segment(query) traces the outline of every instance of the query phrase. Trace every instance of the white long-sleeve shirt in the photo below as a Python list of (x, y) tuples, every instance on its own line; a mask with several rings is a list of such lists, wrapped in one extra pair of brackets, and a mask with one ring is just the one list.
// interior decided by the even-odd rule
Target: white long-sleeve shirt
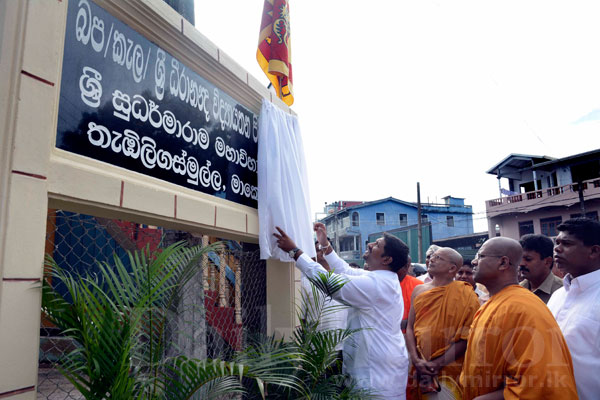
[[(363, 329), (345, 341), (343, 350), (344, 362), (344, 370), (358, 382), (359, 387), (372, 389), (383, 399), (405, 399), (409, 362), (403, 335), (401, 331), (401, 321), (403, 313), (403, 301), (401, 289), (396, 273), (384, 270), (370, 271), (352, 268), (334, 252), (324, 256), (333, 271), (346, 277), (346, 284), (333, 295), (334, 299), (351, 306), (348, 312), (348, 329)], [(328, 272), (320, 265), (303, 253), (296, 262), (297, 267), (308, 277), (315, 278), (321, 273)]]
[(600, 368), (600, 269), (573, 279), (568, 273), (563, 280), (564, 287), (557, 290), (553, 293), (547, 305), (554, 316), (564, 336), (571, 354), (577, 391), (580, 399), (585, 400), (598, 399), (600, 392), (600, 380), (597, 375)]

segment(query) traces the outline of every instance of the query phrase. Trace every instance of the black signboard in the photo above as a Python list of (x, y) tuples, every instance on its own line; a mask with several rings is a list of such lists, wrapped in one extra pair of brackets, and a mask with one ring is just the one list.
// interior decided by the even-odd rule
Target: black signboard
[(257, 207), (257, 164), (258, 116), (249, 110), (165, 51), (136, 32), (90, 0), (69, 0), (59, 108), (56, 146), (62, 149), (252, 207)]

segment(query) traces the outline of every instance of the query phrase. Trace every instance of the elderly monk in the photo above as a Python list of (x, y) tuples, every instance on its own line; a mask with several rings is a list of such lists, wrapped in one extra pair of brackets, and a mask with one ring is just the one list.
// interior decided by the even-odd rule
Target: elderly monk
[(431, 258), (428, 270), (433, 279), (431, 282), (414, 288), (412, 304), (409, 314), (406, 339), (408, 351), (416, 371), (419, 387), (411, 387), (410, 398), (418, 398), (417, 390), (423, 393), (433, 390), (432, 378), (441, 375), (448, 376), (458, 382), (460, 374), (470, 326), (476, 312), (480, 305), (477, 296), (469, 283), (453, 280), (463, 261), (461, 255), (451, 248), (439, 248)]
[(571, 356), (560, 329), (546, 305), (533, 293), (517, 284), (517, 271), (522, 255), (522, 248), (516, 240), (503, 237), (495, 237), (485, 242), (473, 262), (475, 269), (475, 281), (484, 284), (489, 291), (490, 299), (479, 309), (474, 318), (470, 333), (461, 376), (461, 383), (464, 389), (463, 399), (577, 399)]

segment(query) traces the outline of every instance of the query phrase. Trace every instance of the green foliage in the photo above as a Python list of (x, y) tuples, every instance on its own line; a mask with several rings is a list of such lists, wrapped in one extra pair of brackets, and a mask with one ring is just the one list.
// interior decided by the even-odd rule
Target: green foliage
[[(320, 330), (319, 323), (346, 306), (329, 305), (325, 296), (329, 297), (342, 288), (345, 283), (343, 278), (333, 273), (321, 274), (315, 279), (311, 279), (312, 296), (302, 292), (302, 303), (299, 308), (298, 313), (300, 324), (294, 331), (290, 341), (277, 340), (272, 336), (256, 340), (238, 355), (238, 361), (251, 365), (256, 359), (281, 350), (295, 355), (289, 359), (287, 367), (285, 359), (280, 359), (281, 372), (290, 374), (296, 378), (295, 385), (266, 385), (266, 397), (272, 399), (368, 399), (373, 397), (369, 391), (358, 388), (350, 377), (341, 373), (336, 347), (358, 330), (348, 329)], [(254, 394), (249, 394), (248, 399), (259, 399), (263, 392), (258, 393), (255, 387)]]
[[(98, 274), (75, 275), (61, 268), (50, 257), (46, 258), (47, 272), (53, 283), (66, 287), (65, 296), (54, 289), (47, 279), (42, 284), (42, 307), (49, 320), (77, 344), (77, 348), (60, 362), (59, 369), (86, 399), (164, 399), (215, 398), (228, 394), (243, 392), (241, 376), (265, 382), (278, 378), (277, 368), (268, 370), (258, 361), (252, 366), (216, 360), (197, 360), (180, 356), (168, 358), (169, 335), (168, 318), (176, 314), (183, 286), (197, 273), (200, 259), (207, 252), (220, 250), (219, 243), (208, 246), (187, 248), (180, 242), (156, 252), (142, 251), (129, 254), (130, 270), (115, 254), (113, 264), (98, 263)], [(266, 354), (273, 365), (280, 358), (290, 359), (290, 353)], [(282, 375), (281, 384), (292, 385), (294, 380)]]
[(67, 293), (61, 294), (45, 279), (42, 285), (42, 308), (48, 319), (76, 344), (76, 349), (59, 362), (59, 371), (89, 400), (112, 399), (166, 399), (173, 400), (221, 398), (228, 395), (242, 394), (249, 399), (362, 399), (371, 397), (368, 393), (355, 387), (351, 379), (335, 371), (336, 346), (356, 332), (348, 329), (320, 331), (317, 323), (339, 309), (326, 304), (317, 291), (331, 295), (343, 287), (344, 281), (334, 274), (323, 274), (314, 281), (312, 300), (303, 294), (304, 307), (311, 313), (311, 319), (303, 319), (288, 342), (270, 337), (252, 341), (230, 361), (193, 359), (180, 355), (169, 358), (167, 351), (170, 344), (169, 320), (178, 312), (183, 287), (197, 273), (201, 257), (208, 252), (220, 250), (220, 243), (204, 247), (186, 248), (182, 242), (169, 247), (152, 253), (147, 250), (129, 254), (129, 269), (115, 254), (113, 264), (99, 263), (97, 274), (73, 274), (58, 266), (50, 256), (46, 258), (47, 274), (53, 283), (63, 285)]

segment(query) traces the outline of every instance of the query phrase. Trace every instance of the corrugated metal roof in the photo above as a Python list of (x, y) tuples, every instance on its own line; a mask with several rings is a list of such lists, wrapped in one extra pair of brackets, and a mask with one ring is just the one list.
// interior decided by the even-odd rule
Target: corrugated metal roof
[(494, 175), (502, 174), (503, 168), (505, 172), (514, 172), (522, 169), (526, 167), (551, 161), (556, 160), (555, 158), (547, 156), (541, 156), (520, 154), (512, 153), (497, 164), (488, 170), (486, 173)]

